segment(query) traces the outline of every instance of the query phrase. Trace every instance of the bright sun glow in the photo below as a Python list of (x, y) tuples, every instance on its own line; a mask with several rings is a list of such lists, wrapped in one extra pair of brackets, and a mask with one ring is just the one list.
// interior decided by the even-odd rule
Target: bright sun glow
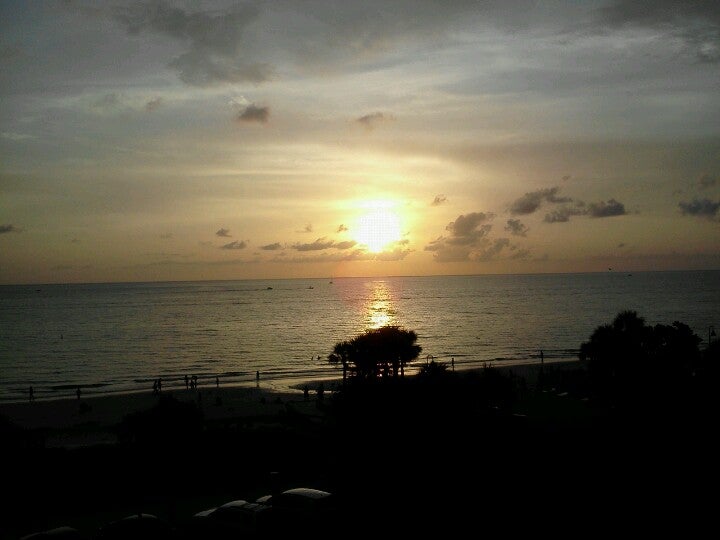
[(368, 250), (372, 252), (377, 253), (382, 251), (391, 244), (401, 239), (401, 228), (399, 216), (393, 211), (387, 208), (377, 208), (370, 211), (358, 219), (355, 236), (355, 240), (360, 244), (367, 246)]

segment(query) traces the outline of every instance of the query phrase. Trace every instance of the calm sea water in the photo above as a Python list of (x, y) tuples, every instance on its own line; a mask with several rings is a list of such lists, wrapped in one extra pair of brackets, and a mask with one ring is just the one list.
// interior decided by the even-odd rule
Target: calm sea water
[(162, 376), (164, 388), (182, 385), (184, 375), (197, 375), (203, 384), (214, 384), (216, 375), (223, 384), (254, 383), (256, 370), (261, 371), (262, 385), (339, 374), (326, 360), (335, 343), (373, 327), (395, 324), (417, 331), (422, 348), (421, 363), (430, 355), (444, 362), (454, 357), (457, 368), (476, 366), (484, 362), (535, 362), (541, 349), (548, 360), (576, 358), (578, 348), (599, 324), (609, 322), (620, 310), (634, 309), (650, 323), (686, 322), (706, 341), (711, 324), (720, 332), (720, 271), (488, 276), (362, 278), (126, 284), (0, 286), (0, 400), (27, 400), (27, 388), (32, 384), (37, 398), (72, 395), (78, 385), (86, 395), (151, 388), (153, 379)]

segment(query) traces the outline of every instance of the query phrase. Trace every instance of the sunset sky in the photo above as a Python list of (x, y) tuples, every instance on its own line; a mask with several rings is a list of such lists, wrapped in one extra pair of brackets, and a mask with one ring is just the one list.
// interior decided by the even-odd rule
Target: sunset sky
[(0, 6), (0, 283), (76, 282), (601, 271), (720, 268), (720, 1), (481, 1), (58, 2), (1, 1)]

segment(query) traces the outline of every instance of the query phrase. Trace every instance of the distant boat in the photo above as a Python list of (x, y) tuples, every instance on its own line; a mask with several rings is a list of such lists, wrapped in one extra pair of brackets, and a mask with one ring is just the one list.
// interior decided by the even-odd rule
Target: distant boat
[(314, 287), (312, 286), (308, 286), (308, 289), (314, 289)]
[(272, 290), (273, 288), (269, 286), (265, 289), (268, 290)]

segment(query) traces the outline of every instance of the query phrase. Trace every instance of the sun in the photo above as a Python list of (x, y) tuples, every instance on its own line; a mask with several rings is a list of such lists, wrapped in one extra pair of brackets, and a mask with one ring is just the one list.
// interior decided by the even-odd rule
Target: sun
[(381, 252), (391, 244), (401, 239), (401, 229), (400, 218), (395, 212), (390, 209), (384, 208), (379, 208), (370, 211), (358, 218), (355, 239), (360, 244), (365, 245), (370, 252), (376, 253)]

